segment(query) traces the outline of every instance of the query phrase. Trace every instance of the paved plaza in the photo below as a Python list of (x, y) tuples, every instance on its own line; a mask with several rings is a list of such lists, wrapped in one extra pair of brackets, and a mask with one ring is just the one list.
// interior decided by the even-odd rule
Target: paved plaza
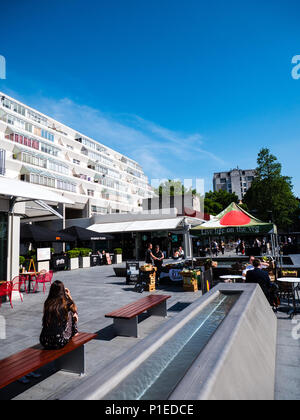
[[(121, 354), (127, 351), (138, 342), (189, 304), (201, 296), (201, 292), (192, 293), (184, 292), (180, 286), (160, 286), (155, 293), (160, 294), (167, 294), (172, 296), (167, 302), (168, 314), (167, 318), (149, 317), (142, 315), (139, 325), (139, 338), (115, 336), (112, 327), (112, 319), (105, 318), (104, 315), (127, 304), (135, 301), (149, 294), (148, 292), (140, 294), (133, 291), (134, 286), (125, 284), (125, 278), (116, 277), (113, 270), (113, 266), (100, 266), (96, 267), (54, 273), (53, 280), (61, 280), (70, 289), (72, 296), (78, 307), (79, 315), (79, 331), (88, 332), (98, 332), (98, 338), (85, 345), (86, 375), (92, 374), (95, 370), (105, 366)], [(49, 289), (49, 285), (44, 296), (41, 285), (37, 293), (25, 294), (23, 302), (14, 302), (14, 309), (7, 303), (2, 304), (0, 315), (4, 316), (6, 321), (6, 340), (0, 340), (1, 359), (38, 343), (41, 326), (43, 306)], [(39, 379), (32, 378), (29, 385), (17, 383), (10, 385), (0, 392), (0, 399), (12, 398), (23, 399), (56, 399), (77, 385), (83, 379), (75, 375), (59, 371), (55, 371), (53, 365), (38, 370), (43, 376)]]
[[(85, 332), (97, 332), (99, 337), (85, 345), (86, 365), (86, 377), (105, 366), (123, 353), (129, 351), (131, 347), (176, 315), (188, 305), (201, 296), (201, 292), (194, 293), (184, 292), (180, 286), (173, 286), (161, 285), (155, 293), (172, 295), (167, 302), (168, 314), (166, 319), (142, 315), (139, 324), (140, 338), (115, 336), (112, 326), (112, 320), (103, 316), (107, 313), (124, 305), (150, 294), (145, 292), (141, 295), (133, 291), (133, 286), (125, 284), (125, 278), (116, 277), (112, 266), (102, 266), (61, 272), (54, 273), (54, 280), (61, 280), (70, 290), (73, 298), (78, 306), (79, 314), (79, 330)], [(10, 307), (9, 303), (3, 303), (0, 312), (6, 322), (6, 339), (0, 339), (1, 359), (38, 343), (41, 326), (43, 304), (49, 289), (49, 285), (44, 295), (41, 285), (37, 293), (25, 294), (23, 303), (19, 301), (14, 302), (14, 309)], [(300, 399), (300, 319), (298, 315), (291, 321), (284, 310), (278, 313), (277, 365), (275, 399)], [(55, 370), (55, 365), (51, 364), (39, 370), (41, 378), (30, 378), (30, 383), (26, 385), (18, 382), (12, 384), (0, 391), (0, 399), (58, 399), (85, 379), (75, 375)], [(299, 330), (299, 340), (297, 334)]]

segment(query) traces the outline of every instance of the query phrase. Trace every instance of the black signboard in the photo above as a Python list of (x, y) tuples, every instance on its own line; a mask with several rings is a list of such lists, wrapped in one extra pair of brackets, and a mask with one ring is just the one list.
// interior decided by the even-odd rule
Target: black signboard
[(69, 257), (67, 255), (63, 254), (60, 254), (52, 256), (51, 261), (51, 263), (53, 271), (59, 271), (64, 270), (68, 268), (69, 261)]
[(96, 255), (91, 255), (90, 258), (90, 266), (92, 267), (96, 266), (101, 265), (101, 261), (102, 257), (98, 254), (94, 254)]
[(126, 284), (136, 284), (139, 278), (139, 262), (135, 261), (128, 261), (126, 264)]

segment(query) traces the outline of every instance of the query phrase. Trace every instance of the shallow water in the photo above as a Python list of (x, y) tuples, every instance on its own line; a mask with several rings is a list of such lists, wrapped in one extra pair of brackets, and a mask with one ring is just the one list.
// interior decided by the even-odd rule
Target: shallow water
[(151, 400), (166, 400), (196, 358), (200, 353), (211, 337), (220, 325), (240, 295), (236, 294), (225, 295), (221, 293), (210, 303), (187, 323), (172, 337), (157, 350), (134, 371), (123, 380), (118, 386), (105, 396), (105, 399), (112, 400), (138, 400), (142, 399)]

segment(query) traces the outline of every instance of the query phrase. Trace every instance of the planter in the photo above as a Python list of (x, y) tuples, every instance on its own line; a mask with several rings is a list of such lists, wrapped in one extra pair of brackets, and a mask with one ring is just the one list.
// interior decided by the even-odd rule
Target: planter
[(157, 270), (157, 268), (150, 264), (146, 265), (140, 267), (140, 271), (145, 272), (152, 272)]
[(118, 267), (114, 267), (113, 269), (115, 273), (116, 277), (125, 277), (127, 276), (127, 272), (126, 268), (122, 267), (116, 268)]
[(78, 269), (79, 267), (79, 258), (77, 257), (75, 258), (70, 258), (69, 261), (69, 269), (71, 270)]
[(114, 254), (114, 264), (121, 264), (122, 262), (122, 254)]
[(198, 290), (198, 281), (195, 279), (193, 279), (189, 282), (191, 283), (184, 283), (183, 286), (184, 291), (191, 292), (197, 292)]
[(90, 266), (90, 256), (82, 257), (83, 256), (79, 257), (79, 264), (80, 268), (89, 268)]

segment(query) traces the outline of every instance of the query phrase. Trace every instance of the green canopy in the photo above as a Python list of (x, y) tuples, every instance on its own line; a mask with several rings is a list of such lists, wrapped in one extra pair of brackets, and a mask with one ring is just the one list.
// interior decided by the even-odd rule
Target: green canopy
[(248, 213), (235, 203), (232, 203), (218, 215), (211, 220), (195, 227), (190, 230), (191, 234), (199, 236), (226, 236), (233, 235), (237, 236), (252, 235), (258, 235), (277, 234), (277, 227), (272, 223), (266, 223), (256, 218)]

